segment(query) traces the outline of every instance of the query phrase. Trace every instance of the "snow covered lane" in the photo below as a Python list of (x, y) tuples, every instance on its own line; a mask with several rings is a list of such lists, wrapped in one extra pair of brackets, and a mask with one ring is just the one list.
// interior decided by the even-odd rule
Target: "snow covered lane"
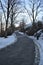
[(2, 39), (0, 36), (0, 49), (1, 49), (17, 41), (17, 39), (15, 34), (11, 34), (13, 35), (9, 36), (6, 38), (3, 37)]
[(39, 40), (35, 40), (37, 39), (33, 36), (30, 36), (31, 40), (32, 38), (33, 40), (38, 47), (39, 47), (40, 55), (40, 61), (39, 65), (43, 65), (43, 38), (40, 37)]
[(40, 45), (40, 49), (39, 47), (40, 51), (40, 64), (38, 65), (43, 65), (43, 40), (41, 39), (39, 39), (38, 42)]

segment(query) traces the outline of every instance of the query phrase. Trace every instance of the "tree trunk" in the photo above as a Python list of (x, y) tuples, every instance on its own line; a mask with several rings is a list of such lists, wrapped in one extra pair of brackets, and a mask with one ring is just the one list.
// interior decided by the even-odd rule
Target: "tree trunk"
[(12, 12), (11, 19), (11, 28), (13, 24), (13, 5), (12, 7), (12, 11), (11, 14)]
[(9, 15), (9, 11), (10, 5), (9, 0), (8, 1), (8, 3), (7, 14), (6, 26), (5, 38), (6, 36), (7, 38), (7, 29), (8, 23)]
[(1, 23), (1, 36), (2, 34), (2, 21)]
[(33, 16), (33, 25), (32, 23), (33, 27), (35, 22), (34, 15), (34, 4), (33, 2), (33, 7), (32, 11), (33, 15), (32, 18)]

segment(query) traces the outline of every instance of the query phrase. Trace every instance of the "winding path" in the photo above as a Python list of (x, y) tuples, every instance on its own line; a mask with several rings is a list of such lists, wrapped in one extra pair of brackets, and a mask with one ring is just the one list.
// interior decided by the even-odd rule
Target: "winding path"
[(25, 36), (27, 35), (22, 35), (17, 32), (14, 34), (16, 34), (18, 39), (17, 38), (17, 42), (9, 46), (7, 46), (7, 47), (0, 50), (0, 65), (33, 65), (34, 61), (35, 54), (34, 51), (35, 51), (35, 47), (33, 41), (29, 38)]

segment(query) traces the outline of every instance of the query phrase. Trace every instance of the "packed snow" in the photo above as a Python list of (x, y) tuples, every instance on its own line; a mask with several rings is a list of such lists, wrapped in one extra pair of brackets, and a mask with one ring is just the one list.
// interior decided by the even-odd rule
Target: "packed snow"
[(16, 35), (15, 34), (11, 34), (13, 35), (6, 37), (8, 38), (0, 37), (0, 49), (1, 49), (17, 41)]
[(15, 30), (15, 34), (17, 32), (22, 35), (24, 35), (24, 33), (19, 31), (18, 29), (16, 32)]
[(24, 33), (22, 32), (18, 32), (19, 34), (24, 35)]
[[(43, 35), (42, 30), (40, 30), (36, 33), (41, 33), (38, 41), (36, 37), (38, 36), (34, 37), (35, 36), (29, 36), (32, 40), (33, 38), (34, 43), (38, 46), (40, 54), (40, 61), (39, 65), (43, 65)], [(20, 32), (18, 32), (22, 35), (24, 35), (24, 33)]]
[(40, 36), (38, 41), (36, 38), (37, 37), (31, 36), (30, 35), (31, 40), (32, 38), (33, 40), (38, 47), (40, 52), (40, 61), (39, 65), (43, 65), (43, 34), (42, 32)]

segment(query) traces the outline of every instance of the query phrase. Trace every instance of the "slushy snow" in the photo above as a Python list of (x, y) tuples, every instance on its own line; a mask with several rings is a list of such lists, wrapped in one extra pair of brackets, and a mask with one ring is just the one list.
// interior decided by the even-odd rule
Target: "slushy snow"
[(19, 34), (24, 35), (24, 33), (22, 32), (18, 32)]
[[(33, 39), (34, 43), (38, 46), (40, 54), (40, 61), (39, 65), (43, 65), (43, 34), (40, 29), (37, 33), (40, 33), (41, 31), (41, 34), (38, 41), (36, 38), (37, 37), (32, 36), (28, 36), (32, 39)], [(19, 33), (23, 35), (25, 33), (20, 32)]]
[(13, 35), (6, 37), (8, 38), (0, 37), (0, 49), (1, 49), (17, 41), (16, 35), (15, 34), (11, 34)]
[(38, 41), (34, 36), (30, 36), (31, 40), (32, 38), (33, 40), (35, 43), (35, 45), (36, 43), (38, 47), (40, 52), (40, 61), (39, 65), (43, 65), (43, 33), (41, 33), (41, 36), (40, 36)]

